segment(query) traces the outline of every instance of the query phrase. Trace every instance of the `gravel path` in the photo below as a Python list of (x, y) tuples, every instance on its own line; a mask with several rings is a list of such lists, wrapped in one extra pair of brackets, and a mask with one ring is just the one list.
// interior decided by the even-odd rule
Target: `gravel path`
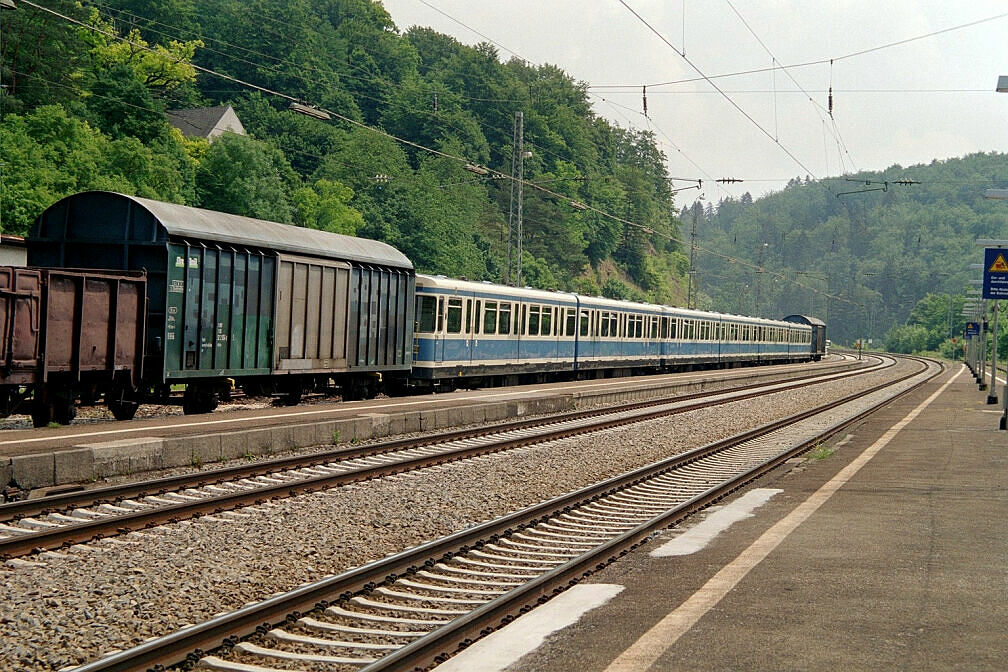
[(201, 519), (174, 524), (37, 558), (45, 566), (29, 566), (13, 560), (0, 571), (6, 605), (0, 616), (0, 670), (55, 670), (92, 660), (112, 650), (123, 649), (246, 604), (480, 522), (786, 415), (818, 402), (845, 395), (906, 371), (913, 364), (901, 364), (867, 380), (844, 380), (825, 389), (819, 386), (699, 411), (418, 472), (294, 498)]

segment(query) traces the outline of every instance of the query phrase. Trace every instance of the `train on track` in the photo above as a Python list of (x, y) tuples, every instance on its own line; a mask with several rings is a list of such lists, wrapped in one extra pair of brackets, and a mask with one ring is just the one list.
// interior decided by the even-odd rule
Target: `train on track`
[(185, 413), (208, 413), (236, 387), (251, 395), (268, 394), (295, 405), (307, 391), (334, 392), (349, 400), (421, 389), (446, 389), (625, 375), (637, 373), (817, 360), (825, 353), (825, 324), (813, 317), (797, 315), (771, 320), (416, 274), (409, 259), (392, 246), (379, 242), (97, 190), (68, 196), (42, 212), (27, 238), (27, 268), (0, 267), (0, 414), (28, 409), (36, 426), (73, 420), (77, 403), (105, 402), (117, 419), (130, 419), (141, 402), (170, 403), (180, 395)]

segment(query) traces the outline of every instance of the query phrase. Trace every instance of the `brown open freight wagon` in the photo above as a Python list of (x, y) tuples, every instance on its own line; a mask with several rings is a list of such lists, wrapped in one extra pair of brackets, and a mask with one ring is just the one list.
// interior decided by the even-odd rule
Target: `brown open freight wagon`
[(93, 401), (104, 399), (117, 418), (132, 417), (136, 410), (135, 402), (130, 401), (142, 375), (146, 305), (146, 277), (141, 273), (32, 268), (0, 266), (0, 412), (5, 416), (18, 412), (30, 412), (35, 426), (44, 426), (51, 422), (67, 424), (76, 416), (76, 400)]

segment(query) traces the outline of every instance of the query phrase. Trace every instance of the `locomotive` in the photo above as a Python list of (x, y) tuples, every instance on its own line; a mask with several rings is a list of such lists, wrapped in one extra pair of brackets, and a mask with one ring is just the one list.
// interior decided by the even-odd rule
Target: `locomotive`
[(283, 403), (296, 404), (306, 391), (336, 391), (348, 400), (420, 389), (442, 389), (609, 376), (702, 367), (724, 367), (818, 359), (823, 355), (825, 324), (803, 315), (771, 320), (416, 274), (407, 256), (385, 243), (109, 192), (93, 191), (68, 196), (43, 211), (26, 239), (28, 268), (0, 272), (0, 301), (7, 309), (0, 317), (0, 411), (8, 413), (29, 402), (34, 424), (72, 421), (76, 402), (105, 401), (117, 419), (132, 418), (141, 402), (169, 403), (180, 391), (184, 413), (209, 413), (236, 386), (251, 395), (276, 394)]

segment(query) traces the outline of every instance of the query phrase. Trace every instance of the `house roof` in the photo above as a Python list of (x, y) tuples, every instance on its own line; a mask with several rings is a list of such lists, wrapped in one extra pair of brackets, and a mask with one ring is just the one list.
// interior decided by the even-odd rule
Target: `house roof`
[(191, 137), (202, 137), (211, 139), (227, 131), (245, 135), (245, 130), (230, 104), (215, 107), (168, 110), (166, 115), (170, 124), (181, 131), (185, 135)]

